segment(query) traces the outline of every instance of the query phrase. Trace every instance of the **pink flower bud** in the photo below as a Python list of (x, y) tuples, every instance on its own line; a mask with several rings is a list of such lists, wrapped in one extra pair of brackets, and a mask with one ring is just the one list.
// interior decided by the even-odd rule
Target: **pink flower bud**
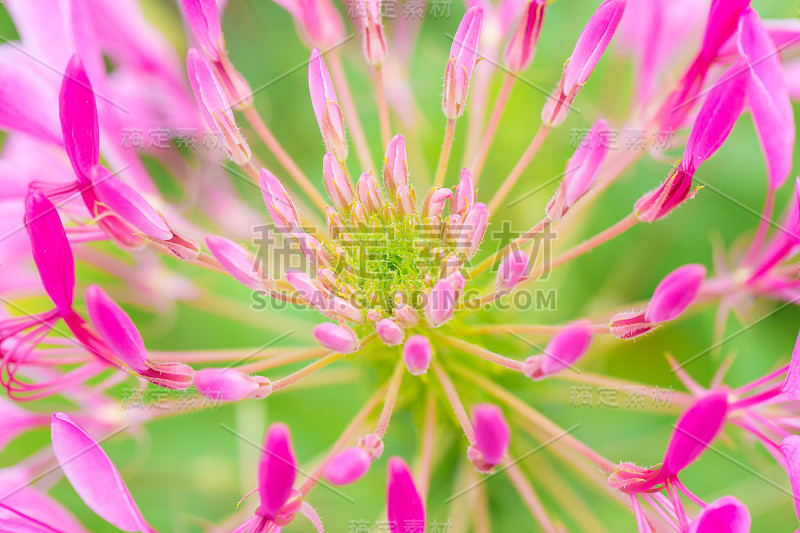
[(559, 126), (564, 121), (573, 101), (580, 89), (586, 82), (605, 51), (612, 38), (621, 19), (625, 6), (625, 0), (606, 0), (593, 15), (580, 35), (572, 54), (566, 64), (561, 78), (555, 90), (545, 103), (542, 113), (542, 122), (549, 127)]
[(357, 191), (359, 200), (364, 207), (369, 211), (374, 212), (379, 212), (382, 206), (381, 196), (379, 192), (376, 178), (370, 170), (361, 174), (357, 184)]
[(395, 194), (396, 198), (396, 202), (401, 214), (404, 215), (409, 215), (416, 212), (416, 199), (413, 190), (403, 183), (397, 186)]
[(325, 49), (338, 45), (346, 36), (344, 23), (338, 11), (331, 0), (276, 0), (276, 3), (288, 11), (293, 18), (303, 39), (309, 47), (317, 47)]
[(565, 201), (567, 208), (571, 207), (575, 202), (590, 190), (598, 176), (602, 165), (608, 153), (609, 135), (609, 129), (606, 120), (600, 119), (592, 127), (567, 164), (562, 184), (565, 191)]
[(395, 316), (400, 323), (407, 327), (415, 327), (419, 321), (419, 317), (414, 309), (403, 302), (395, 308), (394, 313)]
[(567, 95), (573, 94), (585, 84), (608, 46), (622, 17), (626, 4), (625, 0), (606, 0), (592, 16), (579, 37), (573, 52), (566, 65), (563, 76), (564, 80), (563, 93)]
[(474, 6), (469, 8), (463, 18), (455, 35), (446, 67), (444, 81), (443, 110), (446, 117), (453, 120), (461, 116), (465, 108), (469, 86), (478, 58), (478, 47), (483, 16), (482, 8)]
[(476, 196), (475, 189), (471, 173), (467, 168), (462, 169), (459, 182), (456, 188), (451, 207), (451, 213), (457, 213), (463, 215), (466, 210), (475, 203)]
[(91, 170), (99, 161), (99, 127), (95, 97), (90, 81), (78, 54), (71, 56), (62, 81), (59, 98), (59, 107), (64, 146), (75, 173), (80, 183), (87, 184), (89, 180), (89, 174)]
[(546, 0), (529, 0), (509, 41), (503, 55), (505, 65), (512, 72), (520, 72), (528, 68), (533, 59), (535, 49), (541, 30), (544, 18), (546, 4)]
[(507, 255), (506, 255), (500, 264), (495, 282), (495, 286), (497, 290), (512, 290), (529, 271), (529, 255), (519, 249), (514, 249)]
[(169, 240), (172, 236), (172, 232), (156, 209), (152, 206), (134, 189), (126, 184), (108, 170), (98, 165), (91, 170), (91, 179), (99, 201), (110, 209), (113, 213), (140, 233), (157, 240)]
[(238, 245), (232, 241), (218, 236), (207, 236), (206, 243), (213, 256), (217, 259), (225, 270), (238, 281), (247, 287), (255, 291), (262, 291), (274, 288), (274, 280), (264, 273), (259, 261), (248, 252), (245, 247)]
[(645, 319), (645, 313), (622, 312), (617, 314), (612, 317), (609, 324), (612, 335), (617, 338), (626, 340), (635, 338), (645, 334), (655, 329), (657, 325), (650, 322)]
[(75, 281), (74, 257), (58, 212), (52, 202), (39, 192), (31, 189), (26, 199), (25, 224), (30, 239), (33, 258), (45, 290), (59, 312), (63, 316), (70, 313), (73, 301)]
[(348, 354), (356, 352), (359, 347), (359, 342), (357, 336), (349, 327), (332, 323), (323, 323), (316, 326), (313, 331), (313, 335), (321, 345), (328, 349), (338, 353)]
[(448, 201), (452, 198), (452, 190), (448, 188), (432, 188), (426, 198), (423, 204), (423, 216), (428, 217), (434, 217), (441, 216), (443, 213)]
[(189, 80), (207, 126), (218, 135), (223, 142), (229, 155), (234, 162), (240, 165), (244, 165), (250, 160), (251, 154), (249, 146), (240, 132), (234, 118), (227, 96), (207, 61), (196, 48), (190, 48), (187, 54), (187, 67)]
[(751, 516), (746, 506), (737, 499), (731, 496), (725, 496), (706, 505), (689, 526), (688, 533), (749, 533), (751, 529)]
[(236, 401), (247, 398), (263, 398), (269, 395), (271, 391), (271, 385), (268, 379), (263, 377), (246, 375), (234, 368), (206, 368), (195, 372), (193, 383), (199, 393), (206, 397), (216, 400), (229, 401)]
[(313, 266), (315, 270), (321, 268), (329, 268), (332, 266), (329, 255), (327, 251), (318, 239), (301, 230), (295, 230), (292, 234), (297, 240), (299, 246), (307, 261)]
[(448, 321), (452, 316), (454, 312), (457, 299), (457, 293), (453, 283), (446, 279), (442, 279), (435, 284), (428, 295), (425, 310), (426, 317), (428, 322), (431, 327), (438, 327)]
[(586, 320), (579, 320), (566, 326), (553, 336), (547, 346), (544, 353), (540, 356), (532, 356), (527, 359), (524, 366), (524, 373), (530, 378), (537, 380), (541, 379), (570, 367), (586, 354), (591, 343), (592, 337), (592, 331), (591, 324)]
[(756, 11), (746, 7), (739, 20), (738, 50), (749, 66), (748, 100), (768, 170), (768, 184), (773, 190), (782, 187), (791, 172), (796, 131), (793, 109), (778, 50)]
[(792, 490), (794, 503), (797, 515), (800, 519), (800, 436), (796, 435), (790, 435), (782, 440), (780, 446), (780, 450), (785, 460), (785, 464), (789, 478)]
[(263, 198), (276, 228), (288, 239), (292, 231), (301, 227), (299, 216), (293, 203), (290, 197), (278, 179), (272, 173), (267, 170), (262, 168), (260, 174), (260, 186)]
[(475, 444), (469, 450), (470, 459), (480, 472), (489, 472), (498, 465), (506, 454), (510, 443), (510, 428), (501, 409), (495, 405), (489, 404), (477, 404), (472, 408), (471, 419), (475, 434)]
[(181, 1), (186, 18), (199, 45), (203, 49), (211, 61), (219, 61), (219, 53), (223, 46), (223, 40), (219, 12), (216, 0), (181, 0)]
[(404, 361), (409, 371), (413, 375), (420, 375), (426, 373), (432, 360), (433, 352), (431, 344), (428, 338), (423, 335), (418, 334), (409, 337), (404, 343), (402, 352)]
[(403, 185), (408, 186), (408, 169), (406, 148), (404, 138), (401, 134), (393, 136), (388, 145), (383, 163), (383, 179), (387, 194), (391, 197), (395, 194), (398, 186)]
[(425, 531), (425, 509), (421, 498), (415, 486), (412, 473), (403, 459), (395, 456), (390, 458), (387, 465), (387, 486), (386, 490), (387, 510), (387, 518), (392, 527), (392, 533), (416, 533)]
[(354, 12), (353, 17), (354, 26), (360, 31), (364, 56), (368, 63), (377, 66), (381, 65), (385, 60), (387, 52), (387, 48), (381, 20), (382, 13), (381, 0), (357, 0), (358, 10)]
[(462, 227), (458, 242), (468, 259), (473, 257), (479, 248), (484, 236), (487, 227), (489, 215), (488, 208), (484, 203), (478, 202), (468, 209), (461, 225)]
[(343, 162), (347, 157), (347, 145), (342, 114), (327, 67), (318, 49), (314, 48), (311, 53), (309, 64), (309, 88), (312, 105), (327, 151), (332, 152), (338, 161)]
[(372, 461), (368, 453), (362, 447), (349, 447), (334, 456), (325, 469), (324, 475), (329, 482), (335, 485), (347, 485), (355, 482), (362, 478), (369, 469)]
[(679, 316), (689, 307), (696, 297), (707, 271), (703, 265), (695, 264), (689, 264), (681, 267), (668, 274), (658, 285), (649, 304), (644, 318), (651, 323), (660, 323), (675, 319)]
[(713, 392), (698, 400), (681, 415), (677, 422), (666, 451), (662, 466), (662, 470), (666, 476), (676, 475), (701, 455), (714, 440), (725, 424), (728, 410), (728, 390), (717, 392)]
[(280, 423), (275, 423), (270, 426), (266, 435), (262, 454), (258, 468), (258, 490), (260, 506), (256, 514), (275, 520), (292, 494), (292, 488), (296, 478), (297, 460), (292, 445), (288, 427)]
[(378, 322), (376, 326), (376, 332), (381, 339), (386, 345), (393, 346), (401, 344), (405, 335), (402, 327), (392, 319), (386, 318)]
[(354, 192), (351, 183), (333, 153), (327, 152), (323, 158), (323, 180), (328, 195), (336, 208), (341, 211), (346, 212), (354, 197)]

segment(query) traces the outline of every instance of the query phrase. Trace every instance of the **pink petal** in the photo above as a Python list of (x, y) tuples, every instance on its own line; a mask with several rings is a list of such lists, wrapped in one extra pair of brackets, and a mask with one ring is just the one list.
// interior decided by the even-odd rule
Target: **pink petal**
[(355, 482), (362, 478), (369, 469), (372, 461), (366, 450), (359, 446), (354, 447), (350, 447), (337, 454), (331, 461), (325, 469), (325, 475), (326, 479), (335, 485), (347, 485)]
[(376, 324), (376, 331), (378, 335), (385, 344), (391, 346), (395, 346), (401, 344), (405, 335), (403, 328), (395, 321), (386, 317)]
[(700, 456), (715, 439), (725, 423), (728, 409), (728, 391), (712, 392), (702, 398), (684, 412), (678, 420), (666, 451), (662, 467), (663, 472), (668, 476), (677, 474)]
[(99, 200), (118, 216), (142, 234), (157, 240), (169, 240), (173, 234), (161, 216), (152, 205), (134, 189), (102, 166), (97, 166), (92, 169), (91, 179)]
[(387, 515), (391, 533), (423, 533), (425, 529), (425, 508), (414, 483), (411, 471), (405, 461), (398, 457), (390, 457), (387, 466), (387, 487), (386, 491), (387, 505)]
[(135, 531), (149, 532), (153, 529), (146, 523), (117, 469), (97, 442), (93, 439), (65, 413), (55, 413), (52, 418), (51, 433), (53, 451), (65, 475), (84, 503), (102, 518), (119, 529), (130, 532)]
[(216, 0), (181, 0), (182, 6), (188, 22), (197, 41), (204, 50), (211, 60), (216, 61), (219, 57), (218, 51), (222, 45), (222, 34), (220, 22), (220, 16)]
[(258, 513), (263, 516), (271, 518), (276, 517), (284, 504), (289, 499), (296, 476), (296, 469), (297, 461), (292, 447), (290, 434), (287, 425), (276, 423), (270, 426), (266, 435), (264, 447), (258, 470), (258, 491), (261, 504)]
[(461, 172), (459, 181), (454, 194), (451, 206), (451, 213), (461, 213), (475, 203), (476, 196), (473, 179), (471, 173), (468, 169), (464, 168)]
[(742, 13), (750, 4), (752, 0), (712, 0), (699, 57), (709, 64), (716, 58), (721, 48), (735, 32)]
[(404, 361), (409, 371), (413, 375), (420, 375), (426, 373), (432, 360), (433, 352), (431, 344), (428, 338), (423, 335), (418, 334), (409, 337), (404, 343), (402, 353)]
[(62, 315), (69, 314), (72, 305), (75, 282), (75, 271), (73, 254), (56, 208), (45, 196), (34, 190), (30, 190), (26, 201), (25, 224), (30, 239), (33, 257), (46, 292)]
[(775, 190), (783, 185), (791, 172), (796, 129), (793, 110), (778, 51), (755, 10), (748, 7), (740, 17), (738, 45), (741, 55), (747, 62), (749, 69), (748, 99), (761, 146), (766, 162), (770, 187)]
[(751, 526), (751, 518), (747, 507), (733, 496), (725, 496), (712, 502), (702, 509), (690, 526), (689, 533), (749, 533)]
[(602, 165), (608, 153), (609, 137), (608, 123), (601, 118), (595, 123), (582, 141), (572, 157), (567, 164), (564, 176), (564, 183), (566, 198), (566, 205), (570, 207), (591, 188), (599, 174)]
[(800, 518), (800, 436), (796, 435), (791, 435), (783, 440), (780, 445), (780, 450), (786, 462), (786, 467), (792, 489), (795, 508), (798, 518)]
[(404, 138), (401, 134), (393, 136), (388, 145), (383, 164), (383, 178), (387, 193), (392, 196), (399, 185), (408, 185), (408, 170), (406, 148)]
[(530, 0), (524, 10), (519, 21), (504, 51), (503, 58), (506, 65), (512, 72), (519, 72), (528, 68), (533, 59), (535, 49), (542, 27), (547, 3), (543, 0)]
[(499, 463), (508, 451), (511, 436), (510, 429), (502, 410), (494, 404), (476, 404), (471, 411), (471, 419), (475, 432), (476, 441), (475, 445), (482, 455), (484, 460), (495, 465)]
[(234, 368), (206, 368), (195, 372), (193, 383), (200, 394), (209, 398), (227, 401), (235, 401), (250, 397), (260, 388), (261, 384), (250, 376), (244, 374)]
[(260, 263), (242, 246), (222, 237), (214, 236), (207, 236), (206, 243), (210, 251), (228, 273), (245, 286), (255, 291), (261, 291), (265, 290), (263, 275)]
[(682, 162), (682, 168), (691, 174), (721, 146), (730, 133), (743, 109), (747, 91), (748, 81), (747, 68), (741, 59), (724, 72), (711, 91), (705, 101), (696, 118), (689, 137)]
[(453, 315), (457, 298), (455, 289), (451, 282), (446, 279), (442, 279), (435, 284), (429, 293), (425, 310), (426, 316), (431, 326), (437, 327), (449, 320)]
[(358, 339), (354, 332), (349, 327), (331, 323), (323, 323), (316, 326), (313, 331), (314, 336), (320, 344), (329, 349), (338, 353), (348, 354), (357, 351), (359, 347)]
[(573, 52), (565, 68), (564, 77), (563, 94), (569, 95), (586, 82), (602, 56), (610, 42), (622, 17), (626, 4), (625, 0), (606, 0), (592, 16), (581, 33), (576, 44)]
[(62, 135), (57, 119), (57, 103), (54, 89), (42, 79), (39, 66), (21, 52), (6, 44), (0, 47), (0, 126), (3, 130), (24, 132), (42, 140), (58, 145), (62, 144)]
[(80, 180), (88, 182), (91, 169), (99, 163), (99, 127), (95, 97), (90, 81), (79, 56), (75, 55), (69, 61), (61, 87), (59, 100), (61, 124), (65, 148), (74, 170)]
[(498, 269), (495, 285), (497, 289), (502, 289), (509, 290), (514, 288), (529, 271), (529, 255), (520, 249), (514, 249), (507, 255), (503, 259)]
[(267, 170), (262, 168), (260, 175), (260, 186), (263, 198), (276, 228), (286, 237), (288, 232), (301, 227), (298, 214), (290, 197), (276, 176)]
[(681, 266), (669, 274), (659, 283), (650, 302), (645, 316), (646, 320), (652, 323), (660, 323), (675, 319), (679, 316), (689, 307), (696, 297), (707, 271), (703, 265), (695, 264)]
[(462, 115), (464, 111), (471, 79), (478, 60), (478, 52), (483, 16), (482, 7), (474, 6), (468, 9), (461, 21), (452, 43), (449, 58), (446, 65), (445, 74), (443, 100), (443, 111), (448, 119), (455, 119)]
[(551, 338), (542, 356), (541, 371), (545, 376), (558, 372), (572, 365), (588, 351), (592, 340), (592, 334), (591, 323), (587, 320), (579, 320), (568, 325), (563, 328)]
[(793, 351), (792, 356), (784, 383), (782, 385), (781, 392), (793, 400), (800, 400), (800, 334), (799, 334)]
[(149, 369), (146, 350), (140, 334), (130, 318), (119, 305), (114, 302), (100, 286), (93, 284), (86, 288), (86, 308), (91, 321), (100, 335), (108, 344), (114, 353), (128, 366), (136, 372), (147, 372)]

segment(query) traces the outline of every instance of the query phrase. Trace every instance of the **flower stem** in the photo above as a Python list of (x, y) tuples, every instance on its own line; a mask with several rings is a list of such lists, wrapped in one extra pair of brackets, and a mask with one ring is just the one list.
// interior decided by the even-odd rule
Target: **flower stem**
[(546, 533), (555, 533), (556, 529), (549, 517), (534, 489), (519, 469), (516, 462), (506, 459), (503, 462), (504, 471), (528, 507), (535, 520), (539, 523), (542, 529)]
[(481, 141), (472, 164), (472, 175), (475, 185), (479, 182), (484, 164), (497, 129), (498, 125), (516, 78), (511, 72), (506, 72), (503, 78), (502, 84), (496, 100), (488, 123), (481, 139)]
[(431, 363), (434, 372), (441, 385), (459, 423), (461, 425), (467, 439), (472, 446), (476, 440), (475, 433), (468, 416), (452, 381), (445, 371), (437, 362)]
[(403, 360), (401, 358), (397, 364), (388, 386), (383, 408), (376, 428), (374, 434), (382, 439), (386, 432), (401, 385), (405, 367)]
[(537, 279), (546, 273), (586, 253), (617, 236), (638, 224), (639, 220), (633, 212), (609, 228), (582, 243), (575, 246), (554, 259), (550, 262), (542, 265), (528, 275), (520, 284), (526, 283)]
[(485, 259), (474, 268), (470, 273), (470, 277), (475, 277), (480, 274), (503, 258), (507, 252), (520, 248), (525, 244), (543, 232), (550, 225), (551, 220), (546, 217), (528, 231), (518, 237), (500, 250)]
[(516, 371), (522, 372), (524, 363), (492, 352), (483, 348), (457, 338), (434, 332), (435, 337), (439, 338), (454, 347), (488, 361)]
[[(249, 107), (242, 111), (248, 121), (265, 144), (278, 161), (300, 187), (318, 208), (324, 213), (327, 203), (302, 171), (296, 164), (272, 133), (254, 107)], [(260, 182), (256, 173), (255, 179), (256, 183)]]
[(742, 261), (742, 265), (747, 266), (751, 264), (756, 258), (761, 248), (768, 231), (774, 209), (775, 197), (775, 188), (768, 187), (765, 198), (765, 201), (757, 231)]
[(386, 386), (384, 385), (375, 392), (358, 412), (334, 444), (325, 458), (314, 470), (298, 490), (300, 491), (305, 497), (321, 478), (325, 469), (335, 455), (341, 451), (357, 434), (365, 423), (367, 418), (372, 412), (385, 392)]
[(451, 152), (453, 142), (456, 123), (456, 119), (448, 119), (446, 125), (445, 134), (441, 151), (434, 177), (434, 187), (443, 185), (446, 172)]
[[(509, 333), (541, 335), (552, 335), (562, 330), (567, 325), (549, 325), (527, 324), (482, 324), (478, 325), (470, 326), (470, 332), (478, 334), (496, 334)], [(592, 326), (592, 335), (610, 334), (610, 329), (608, 324), (598, 324)]]
[(316, 372), (322, 369), (345, 356), (344, 354), (338, 353), (329, 353), (329, 354), (321, 358), (301, 369), (285, 377), (273, 382), (272, 385), (273, 392), (283, 389)]
[(344, 70), (339, 49), (329, 52), (330, 61), (329, 63), (334, 83), (337, 88), (337, 94), (340, 98), (355, 147), (363, 170), (375, 169), (371, 159), (369, 148), (359, 119), (357, 111), (347, 79)]
[(423, 502), (427, 501), (427, 495), (429, 491), (431, 468), (433, 459), (436, 415), (436, 403), (434, 395), (429, 392), (426, 402), (422, 439), (422, 447), (416, 470), (417, 484), (421, 493), (420, 495)]
[(489, 213), (494, 213), (513, 187), (516, 182), (527, 167), (546, 138), (551, 130), (551, 128), (543, 124), (539, 129), (520, 159), (512, 169), (508, 176), (496, 193), (489, 204)]
[(521, 416), (527, 419), (535, 425), (554, 437), (558, 437), (559, 442), (567, 445), (583, 457), (594, 463), (604, 472), (609, 473), (615, 471), (616, 465), (573, 437), (562, 428), (502, 387), (485, 377), (458, 365), (455, 369), (458, 373), (513, 409)]
[(391, 137), (391, 132), (389, 111), (386, 99), (382, 67), (380, 65), (376, 66), (374, 71), (375, 79), (376, 95), (378, 107), (381, 132), (382, 139), (384, 148), (388, 145)]

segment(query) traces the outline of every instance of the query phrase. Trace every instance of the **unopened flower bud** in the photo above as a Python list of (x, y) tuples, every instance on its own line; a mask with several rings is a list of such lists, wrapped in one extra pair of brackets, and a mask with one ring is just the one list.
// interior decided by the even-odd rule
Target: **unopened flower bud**
[(615, 314), (611, 319), (609, 325), (612, 335), (620, 339), (632, 339), (645, 334), (655, 329), (658, 326), (646, 320), (645, 313), (623, 312)]
[(406, 148), (403, 135), (397, 134), (389, 142), (383, 164), (383, 178), (386, 191), (390, 198), (393, 196), (400, 185), (408, 186), (408, 170)]
[(309, 64), (309, 87), (312, 105), (327, 151), (332, 152), (338, 161), (343, 162), (347, 157), (347, 145), (342, 114), (328, 70), (318, 50), (314, 48), (311, 53)]
[(402, 327), (398, 323), (393, 320), (388, 318), (384, 318), (377, 323), (376, 328), (377, 334), (386, 345), (393, 346), (401, 344), (405, 335)]
[(405, 341), (402, 352), (404, 361), (409, 371), (413, 375), (420, 375), (426, 373), (432, 360), (433, 352), (431, 344), (428, 338), (423, 335), (413, 335)]
[(359, 347), (359, 342), (357, 336), (349, 327), (332, 323), (323, 323), (316, 326), (313, 331), (313, 335), (321, 345), (328, 349), (338, 353), (348, 354), (356, 352)]
[(516, 286), (529, 271), (529, 255), (520, 249), (515, 248), (503, 259), (498, 269), (495, 285), (497, 290), (510, 290), (516, 287)]
[(480, 472), (489, 472), (498, 465), (506, 454), (510, 443), (510, 429), (502, 410), (497, 406), (490, 404), (478, 404), (473, 407), (471, 414), (471, 420), (475, 433), (475, 443), (468, 451), (469, 458)]
[(469, 86), (473, 72), (478, 60), (478, 50), (483, 14), (482, 8), (473, 5), (465, 14), (454, 37), (445, 72), (443, 102), (443, 112), (448, 119), (453, 120), (461, 116), (465, 109)]
[(274, 286), (274, 280), (264, 272), (259, 261), (254, 257), (243, 247), (227, 239), (217, 236), (207, 236), (206, 243), (213, 256), (217, 259), (225, 270), (238, 281), (247, 287), (255, 291), (271, 290)]
[(329, 197), (337, 209), (346, 212), (354, 197), (354, 193), (352, 186), (341, 165), (336, 159), (333, 153), (327, 152), (323, 159), (323, 182)]
[(547, 345), (544, 353), (540, 356), (532, 356), (525, 361), (524, 372), (530, 378), (538, 380), (561, 371), (566, 368), (571, 366), (586, 354), (591, 343), (592, 337), (592, 331), (591, 324), (585, 320), (579, 320), (566, 326), (553, 336)]
[(269, 395), (271, 391), (271, 383), (266, 377), (246, 375), (234, 368), (206, 368), (195, 372), (193, 383), (199, 393), (208, 398), (226, 401), (235, 401), (247, 398), (263, 398)]
[(543, 0), (529, 0), (512, 35), (504, 52), (503, 57), (505, 64), (511, 72), (520, 72), (528, 68), (533, 59), (535, 49), (542, 27), (547, 2)]
[(645, 314), (645, 319), (650, 322), (655, 323), (665, 322), (677, 318), (689, 307), (696, 297), (707, 271), (703, 265), (695, 264), (689, 264), (681, 267), (668, 274), (658, 285), (651, 299)]

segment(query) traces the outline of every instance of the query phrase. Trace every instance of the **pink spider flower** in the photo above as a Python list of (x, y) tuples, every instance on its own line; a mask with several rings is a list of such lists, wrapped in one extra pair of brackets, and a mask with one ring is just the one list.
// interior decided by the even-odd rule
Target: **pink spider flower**
[(542, 355), (531, 356), (525, 361), (523, 372), (531, 379), (539, 380), (573, 366), (576, 362), (586, 354), (591, 344), (592, 338), (592, 331), (591, 324), (586, 320), (580, 320), (567, 325), (552, 337), (548, 343)]
[(690, 135), (681, 161), (660, 187), (640, 198), (635, 205), (637, 216), (641, 221), (650, 222), (663, 218), (693, 195), (691, 191), (693, 176), (699, 166), (716, 152), (731, 132), (744, 106), (747, 89), (748, 78), (744, 75), (743, 62), (739, 61), (729, 68), (721, 77), (707, 97), (696, 119)]
[(310, 48), (326, 49), (339, 44), (346, 37), (345, 26), (340, 14), (331, 0), (275, 0), (275, 2), (283, 8), (291, 15), (304, 42)]
[(275, 423), (270, 426), (266, 434), (261, 458), (258, 467), (258, 485), (257, 490), (260, 503), (254, 516), (232, 530), (232, 533), (278, 533), (296, 517), (297, 513), (303, 514), (320, 533), (324, 531), (317, 513), (303, 498), (303, 494), (293, 488), (297, 473), (297, 460), (294, 452), (288, 427), (280, 423)]
[(386, 498), (387, 504), (387, 515), (391, 533), (423, 533), (425, 529), (426, 517), (424, 504), (415, 485), (412, 473), (405, 461), (398, 457), (391, 457), (387, 464)]
[(573, 101), (594, 70), (613, 37), (622, 17), (626, 4), (626, 0), (605, 0), (593, 15), (579, 37), (572, 54), (565, 64), (564, 71), (557, 87), (551, 96), (546, 102), (542, 112), (542, 122), (549, 126), (557, 126), (564, 121)]
[[(641, 468), (632, 463), (621, 463), (609, 478), (609, 486), (629, 495), (636, 519), (639, 532), (652, 532), (638, 499), (641, 496), (663, 516), (678, 524), (676, 528), (680, 531), (687, 527), (690, 521), (680, 499), (681, 492), (703, 508), (707, 505), (679, 481), (678, 474), (697, 459), (714, 441), (724, 426), (729, 410), (728, 390), (723, 390), (716, 392), (712, 392), (700, 398), (681, 415), (676, 424), (661, 465), (651, 468)], [(658, 494), (666, 490), (668, 497)]]
[(461, 116), (465, 109), (469, 85), (478, 60), (478, 48), (484, 11), (479, 7), (475, 6), (468, 9), (462, 20), (454, 37), (447, 64), (444, 77), (443, 110), (445, 115), (448, 119), (453, 120)]

